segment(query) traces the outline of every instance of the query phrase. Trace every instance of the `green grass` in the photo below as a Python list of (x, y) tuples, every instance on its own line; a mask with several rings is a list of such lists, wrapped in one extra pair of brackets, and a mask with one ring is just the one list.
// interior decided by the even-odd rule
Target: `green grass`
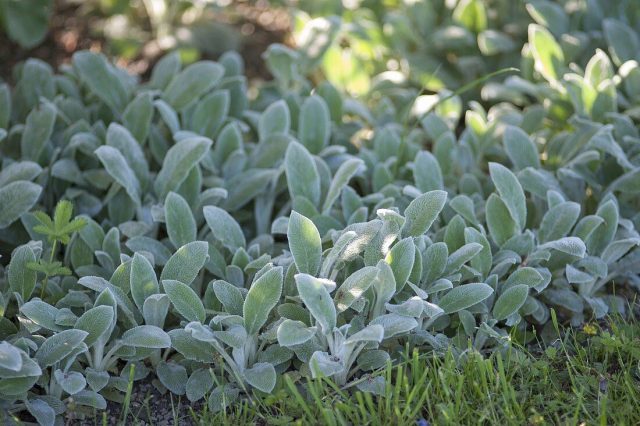
[(243, 425), (247, 424), (400, 425), (415, 425), (419, 419), (426, 419), (431, 425), (448, 424), (484, 424), (515, 425), (560, 424), (575, 425), (640, 424), (640, 322), (636, 319), (612, 318), (598, 324), (589, 324), (580, 329), (557, 330), (559, 337), (551, 346), (525, 349), (514, 344), (512, 349), (486, 357), (470, 350), (457, 359), (450, 353), (443, 357), (414, 353), (405, 362), (381, 372), (387, 379), (386, 395), (382, 397), (340, 389), (327, 379), (305, 382), (285, 375), (283, 382), (272, 395), (264, 396), (253, 395), (252, 399), (220, 413), (192, 412), (193, 419), (200, 425), (223, 424)]

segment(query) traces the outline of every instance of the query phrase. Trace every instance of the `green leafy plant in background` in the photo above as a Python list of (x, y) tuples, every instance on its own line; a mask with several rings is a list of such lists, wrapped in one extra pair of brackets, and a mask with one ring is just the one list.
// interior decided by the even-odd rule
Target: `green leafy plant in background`
[[(31, 59), (16, 70), (16, 87), (0, 86), (0, 206), (0, 249), (4, 263), (0, 270), (0, 398), (3, 420), (27, 410), (40, 424), (51, 424), (70, 412), (79, 418), (105, 408), (108, 400), (122, 403), (134, 382), (148, 378), (157, 389), (206, 403), (211, 412), (284, 388), (312, 392), (313, 379), (330, 378), (341, 391), (353, 388), (385, 396), (386, 377), (373, 373), (402, 360), (406, 350), (450, 356), (461, 362), (471, 353), (491, 354), (515, 351), (536, 339), (555, 340), (553, 318), (574, 325), (624, 311), (640, 286), (640, 247), (638, 202), (640, 159), (635, 65), (640, 49), (618, 41), (628, 26), (615, 18), (593, 24), (608, 27), (606, 38), (588, 40), (583, 55), (571, 55), (571, 45), (555, 42), (563, 34), (538, 17), (529, 29), (518, 76), (496, 73), (461, 86), (458, 91), (418, 95), (416, 89), (393, 83), (365, 98), (349, 98), (329, 82), (314, 85), (308, 75), (319, 65), (304, 52), (275, 44), (264, 54), (274, 79), (249, 97), (241, 56), (230, 51), (217, 60), (184, 65), (176, 52), (163, 57), (144, 84), (96, 53), (80, 52), (56, 74), (46, 63)], [(492, 96), (483, 103), (462, 101), (463, 88), (481, 86), (480, 90), (516, 94), (509, 103)], [(475, 2), (463, 2), (465, 13), (455, 12), (462, 22), (480, 13)], [(530, 10), (553, 10), (531, 3)]]
[(50, 18), (52, 13), (53, 5), (53, 0), (2, 0), (0, 3), (0, 22), (3, 30), (11, 40), (17, 43), (24, 48), (33, 48), (43, 41), (48, 31)]

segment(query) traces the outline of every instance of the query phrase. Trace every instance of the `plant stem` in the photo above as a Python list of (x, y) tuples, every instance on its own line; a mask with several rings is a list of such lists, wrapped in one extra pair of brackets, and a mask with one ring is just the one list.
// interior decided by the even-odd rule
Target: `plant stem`
[[(45, 277), (42, 283), (41, 291), (40, 295), (40, 299), (44, 299), (46, 293), (46, 289), (48, 281), (49, 275), (48, 273), (45, 273)], [(57, 244), (57, 240), (54, 240), (51, 249), (50, 257), (49, 260), (49, 264), (53, 263), (53, 261)]]

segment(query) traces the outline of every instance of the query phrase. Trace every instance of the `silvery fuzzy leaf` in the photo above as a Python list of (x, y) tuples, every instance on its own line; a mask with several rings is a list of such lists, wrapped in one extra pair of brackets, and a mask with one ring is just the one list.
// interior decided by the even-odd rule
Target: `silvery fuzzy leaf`
[(135, 97), (127, 106), (124, 111), (122, 117), (122, 121), (125, 126), (131, 133), (134, 138), (143, 146), (145, 142), (149, 131), (154, 110), (153, 102), (153, 98), (150, 92), (142, 92)]
[(593, 255), (600, 253), (612, 242), (618, 227), (619, 219), (619, 214), (617, 204), (612, 200), (608, 200), (597, 208), (596, 215), (604, 219), (604, 223), (594, 229), (585, 242), (589, 253)]
[(76, 348), (82, 344), (84, 340), (88, 335), (87, 331), (71, 329), (72, 330), (65, 330), (53, 335), (45, 340), (40, 346), (35, 356), (41, 366), (47, 367), (61, 361), (65, 357), (73, 353)]
[(236, 325), (240, 325), (244, 326), (244, 320), (242, 316), (236, 315), (230, 315), (220, 314), (222, 315), (217, 315), (212, 318), (210, 322), (210, 326), (217, 325), (221, 325), (227, 327)]
[(308, 362), (313, 378), (321, 377), (330, 377), (343, 371), (344, 367), (341, 360), (337, 356), (332, 356), (326, 352), (315, 351)]
[[(5, 128), (9, 127), (9, 121), (11, 114), (11, 93), (8, 84), (2, 83), (0, 86), (0, 129), (4, 130)], [(4, 138), (0, 133), (0, 143)], [(50, 75), (50, 70), (47, 70), (46, 73)], [(6, 134), (6, 130), (4, 133)]]
[(80, 405), (85, 406), (91, 407), (100, 410), (105, 410), (107, 406), (107, 403), (103, 396), (96, 392), (86, 389), (77, 393), (73, 396), (74, 402)]
[(417, 286), (411, 282), (409, 281), (407, 284), (412, 290), (416, 296), (420, 299), (425, 300), (428, 298), (428, 293), (423, 289)]
[(250, 169), (238, 174), (226, 181), (225, 186), (228, 192), (228, 197), (224, 205), (225, 210), (230, 212), (238, 210), (264, 191), (265, 189), (275, 177), (279, 176), (279, 171), (274, 169)]
[(26, 119), (25, 125), (20, 142), (22, 157), (23, 159), (38, 162), (43, 151), (52, 134), (57, 115), (56, 107), (50, 102), (45, 101), (30, 112)]
[(219, 412), (223, 410), (235, 402), (238, 398), (240, 390), (229, 384), (217, 386), (210, 394), (208, 400), (208, 407), (211, 412), (215, 413)]
[(324, 284), (318, 279), (306, 274), (295, 274), (296, 287), (300, 296), (309, 311), (321, 327), (322, 333), (326, 335), (332, 332), (336, 325), (337, 315), (335, 306), (329, 292)]
[(378, 350), (369, 350), (361, 353), (357, 359), (357, 365), (360, 370), (367, 371), (371, 371), (379, 369), (385, 367), (387, 363), (391, 359), (390, 356), (386, 350)]
[(370, 377), (364, 378), (364, 380), (359, 382), (356, 386), (360, 391), (374, 394), (382, 397), (386, 395), (386, 384), (384, 376), (376, 376), (374, 377)]
[(381, 325), (384, 329), (384, 339), (387, 339), (397, 335), (407, 333), (416, 328), (418, 325), (417, 321), (413, 318), (403, 316), (391, 313), (392, 314), (386, 314), (373, 319), (369, 325)]
[(582, 313), (584, 309), (584, 305), (582, 300), (580, 296), (574, 292), (570, 290), (566, 289), (557, 289), (549, 288), (543, 293), (548, 301), (555, 305), (559, 305), (573, 312), (578, 313)]
[(80, 51), (73, 54), (73, 66), (83, 83), (95, 94), (112, 109), (118, 111), (122, 111), (127, 103), (128, 97), (126, 88), (114, 67), (108, 63), (107, 59), (103, 55), (87, 51)]
[(271, 364), (277, 367), (282, 365), (286, 363), (294, 357), (294, 353), (291, 349), (277, 345), (271, 345), (264, 350), (259, 352), (258, 356), (257, 361), (262, 362), (266, 362)]
[(140, 199), (141, 187), (138, 179), (120, 151), (110, 146), (103, 145), (95, 151), (96, 156), (99, 158), (105, 169), (116, 182), (123, 187), (129, 196), (136, 204), (140, 204)]
[(188, 380), (186, 369), (182, 365), (171, 362), (167, 362), (161, 361), (156, 367), (156, 373), (158, 378), (163, 385), (173, 393), (176, 395), (184, 395), (186, 391), (186, 384)]
[(177, 280), (162, 280), (162, 285), (165, 292), (176, 310), (181, 316), (190, 321), (195, 321), (204, 322), (206, 315), (204, 306), (201, 300), (194, 290), (187, 285)]
[(492, 313), (495, 319), (499, 320), (503, 320), (516, 313), (524, 304), (527, 298), (530, 286), (524, 284), (519, 284), (508, 288), (499, 296), (494, 305)]
[(222, 200), (226, 199), (228, 196), (228, 191), (223, 188), (209, 188), (201, 192), (199, 196), (199, 202), (201, 206), (212, 205), (218, 204)]
[(211, 389), (214, 383), (213, 377), (209, 369), (202, 368), (193, 371), (186, 384), (186, 395), (190, 402), (196, 402), (203, 398)]
[[(225, 331), (214, 331), (213, 334), (216, 339), (229, 346), (235, 349), (242, 348), (247, 341), (248, 337), (247, 331), (241, 326), (237, 325), (231, 327)], [(195, 331), (191, 333), (196, 339)]]
[(112, 329), (112, 327), (115, 323), (115, 314), (114, 309), (110, 306), (102, 305), (104, 306), (97, 306), (88, 310), (77, 319), (74, 326), (75, 329), (86, 331), (88, 334), (84, 340), (85, 344), (90, 347), (108, 331)]
[(271, 269), (262, 275), (253, 282), (245, 298), (243, 306), (243, 312), (244, 324), (248, 334), (253, 335), (257, 334), (262, 327), (266, 322), (271, 311), (277, 304), (281, 297), (283, 282), (283, 272), (282, 267), (276, 267)]
[(425, 290), (429, 294), (435, 293), (449, 289), (453, 288), (453, 284), (450, 280), (445, 278), (441, 278), (436, 281)]
[(614, 241), (605, 248), (601, 256), (603, 261), (610, 265), (611, 264), (617, 261), (633, 248), (640, 245), (640, 238), (625, 238), (627, 239), (618, 240)]
[(54, 163), (51, 169), (51, 176), (70, 182), (83, 186), (87, 185), (87, 182), (82, 171), (80, 169), (75, 161), (69, 158), (62, 158)]
[(137, 325), (137, 318), (139, 315), (134, 305), (123, 290), (104, 279), (96, 276), (86, 276), (78, 279), (78, 284), (100, 293), (106, 290), (108, 290), (115, 299), (121, 311), (129, 322), (131, 326)]
[(491, 194), (487, 200), (485, 208), (486, 208), (486, 218), (489, 234), (497, 245), (501, 246), (512, 237), (518, 233), (518, 225), (512, 217), (506, 205), (502, 199), (495, 194)]
[(567, 263), (565, 270), (566, 277), (568, 282), (574, 284), (584, 284), (595, 281), (595, 278), (589, 274), (578, 269)]
[(346, 187), (350, 179), (356, 174), (358, 170), (362, 168), (364, 164), (363, 160), (352, 158), (354, 159), (349, 159), (342, 163), (336, 172), (332, 180), (322, 207), (322, 212), (328, 213), (333, 205), (340, 195), (344, 187)]
[(107, 129), (106, 140), (107, 145), (115, 148), (120, 151), (133, 171), (141, 185), (141, 190), (145, 190), (147, 186), (149, 178), (149, 167), (143, 151), (140, 145), (126, 127), (120, 125), (116, 123), (111, 123)]
[(430, 152), (421, 150), (417, 153), (413, 163), (413, 171), (414, 181), (417, 188), (421, 193), (443, 189), (443, 181), (441, 168), (437, 160)]
[(36, 285), (37, 277), (37, 273), (26, 266), (31, 262), (36, 262), (36, 255), (32, 248), (28, 245), (22, 245), (13, 251), (6, 273), (7, 279), (12, 292), (18, 292), (24, 300), (29, 300), (32, 293)]
[(503, 143), (508, 156), (517, 169), (524, 169), (527, 167), (540, 168), (539, 154), (535, 145), (530, 139), (528, 135), (520, 128), (513, 126), (507, 126), (504, 132)]
[(222, 304), (227, 313), (237, 315), (242, 315), (242, 309), (244, 302), (244, 298), (241, 291), (235, 286), (223, 280), (216, 280), (211, 285), (216, 297)]
[(225, 246), (229, 248), (232, 252), (241, 247), (246, 247), (246, 242), (245, 237), (240, 226), (234, 218), (223, 209), (213, 206), (205, 206), (203, 210), (204, 216), (214, 238), (218, 240)]
[[(493, 261), (491, 247), (485, 235), (484, 235), (474, 228), (468, 227), (464, 230), (465, 244), (474, 243), (482, 244), (482, 249), (470, 260), (470, 265), (481, 273), (483, 278), (489, 274)], [(452, 257), (456, 254), (453, 252)]]
[(474, 202), (471, 198), (463, 194), (461, 194), (456, 196), (451, 200), (449, 204), (452, 209), (457, 213), (466, 221), (473, 224), (477, 224), (478, 220), (476, 216)]
[(10, 183), (21, 180), (31, 181), (41, 174), (43, 169), (40, 165), (32, 161), (18, 161), (5, 166), (0, 172), (0, 187), (6, 186)]
[(31, 415), (35, 418), (39, 425), (44, 426), (54, 425), (56, 416), (54, 409), (48, 404), (44, 401), (40, 399), (32, 399), (30, 400), (24, 400), (25, 406)]
[(265, 393), (270, 393), (276, 385), (276, 372), (273, 365), (268, 363), (261, 362), (259, 363), (255, 363), (251, 368), (245, 369), (243, 373), (246, 381), (253, 387)]
[(460, 215), (455, 215), (449, 222), (446, 227), (444, 235), (444, 241), (447, 245), (450, 252), (453, 252), (459, 249), (465, 244), (464, 233), (464, 229), (466, 228), (466, 224), (464, 220)]
[(0, 229), (4, 229), (10, 225), (33, 207), (39, 198), (42, 191), (42, 187), (29, 181), (19, 180), (10, 183), (0, 188), (0, 203), (3, 207), (0, 213)]
[(37, 325), (53, 331), (60, 331), (64, 329), (57, 325), (55, 321), (59, 311), (58, 309), (38, 299), (34, 299), (27, 302), (20, 307), (20, 312)]
[(233, 120), (232, 122), (223, 127), (219, 133), (211, 155), (214, 163), (219, 167), (222, 167), (232, 153), (243, 150), (243, 139), (241, 129), (239, 123)]
[(596, 318), (602, 318), (606, 316), (609, 312), (609, 307), (605, 301), (601, 298), (596, 298), (584, 297), (593, 311)]
[(67, 372), (66, 373), (61, 370), (57, 369), (54, 373), (55, 378), (58, 383), (64, 391), (71, 395), (73, 395), (81, 391), (85, 388), (87, 383), (84, 376), (80, 373), (75, 371)]
[(445, 275), (449, 275), (454, 273), (460, 270), (463, 265), (471, 260), (482, 251), (485, 247), (481, 244), (472, 242), (466, 244), (454, 252), (450, 254), (447, 261), (447, 265), (445, 271)]
[(356, 233), (356, 238), (350, 239), (342, 251), (342, 254), (338, 257), (338, 261), (348, 262), (352, 260), (366, 248), (376, 236), (383, 224), (383, 221), (377, 219), (363, 223), (357, 223), (350, 225), (342, 231), (345, 233), (354, 232)]
[(142, 311), (145, 300), (151, 295), (159, 293), (159, 287), (155, 272), (152, 265), (147, 258), (138, 252), (135, 252), (131, 263), (130, 280), (131, 294), (134, 301), (139, 310)]
[[(189, 332), (194, 339), (204, 342), (212, 343), (217, 341), (216, 334), (211, 328), (196, 321), (188, 323), (185, 327), (185, 331)], [(231, 327), (237, 327), (236, 325)]]
[(373, 266), (369, 266), (358, 270), (345, 279), (341, 286), (337, 290), (335, 294), (334, 299), (338, 312), (342, 312), (349, 308), (353, 304), (355, 300), (359, 299), (374, 282), (378, 274), (379, 269)]
[(289, 218), (285, 216), (280, 216), (274, 220), (271, 226), (271, 234), (277, 234), (286, 235), (288, 230), (288, 228)]
[(277, 335), (278, 342), (281, 346), (288, 347), (299, 345), (304, 343), (311, 339), (316, 334), (316, 327), (309, 327), (301, 321), (295, 321), (290, 319), (286, 319), (278, 326)]
[(298, 136), (301, 143), (313, 154), (318, 154), (327, 144), (331, 135), (331, 126), (329, 109), (323, 98), (317, 95), (312, 95), (306, 99), (301, 106), (298, 121)]
[(565, 237), (560, 239), (553, 241), (548, 242), (539, 246), (538, 249), (553, 249), (569, 255), (574, 256), (580, 258), (584, 257), (586, 252), (586, 247), (584, 243), (580, 238), (574, 237)]
[(204, 265), (208, 258), (208, 243), (204, 241), (194, 241), (179, 248), (169, 259), (163, 269), (160, 277), (161, 281), (168, 280), (176, 280), (188, 285), (193, 282)]
[(268, 136), (275, 133), (288, 133), (291, 123), (291, 117), (289, 109), (286, 102), (283, 100), (279, 100), (274, 102), (261, 114), (258, 125), (258, 133), (261, 140), (263, 140)]
[(124, 344), (128, 346), (152, 349), (163, 349), (171, 346), (171, 340), (168, 334), (158, 327), (153, 325), (141, 325), (125, 331), (121, 337)]
[(395, 278), (390, 265), (383, 259), (378, 262), (376, 266), (378, 273), (372, 284), (372, 289), (374, 290), (376, 297), (376, 309), (380, 309), (387, 302), (393, 297), (397, 289)]
[(529, 267), (521, 267), (512, 273), (506, 281), (504, 285), (505, 288), (509, 287), (514, 285), (525, 284), (531, 288), (536, 288), (542, 284), (545, 280), (539, 271), (533, 268)]
[(406, 221), (402, 229), (402, 236), (412, 236), (416, 237), (425, 234), (435, 221), (443, 208), (447, 198), (447, 192), (439, 190), (435, 190), (423, 194), (419, 197), (411, 201), (405, 210), (404, 214)]
[(290, 195), (292, 199), (301, 196), (307, 198), (314, 206), (319, 204), (321, 192), (321, 182), (319, 172), (313, 157), (304, 146), (295, 141), (290, 143), (285, 155), (285, 171)]
[(541, 222), (538, 234), (539, 241), (542, 243), (549, 241), (556, 240), (566, 236), (573, 227), (577, 220), (580, 214), (580, 204), (573, 202), (565, 202), (556, 205), (546, 212)]
[(161, 170), (157, 175), (154, 183), (154, 187), (157, 197), (164, 198), (171, 191), (176, 191), (180, 185), (187, 177), (192, 168), (198, 164), (209, 150), (212, 144), (210, 139), (196, 136), (187, 138), (178, 142), (168, 150), (164, 159)]
[(224, 69), (221, 65), (211, 61), (201, 61), (188, 66), (173, 77), (163, 92), (163, 97), (171, 106), (177, 110), (181, 110), (192, 104), (202, 93), (206, 93), (212, 88), (216, 86), (224, 74)]
[(412, 238), (408, 237), (396, 243), (386, 255), (385, 260), (390, 266), (395, 279), (395, 287), (402, 290), (402, 288), (408, 280), (413, 268), (415, 260), (415, 253), (416, 251), (414, 242)]
[(426, 249), (423, 262), (424, 266), (423, 279), (426, 283), (431, 283), (440, 277), (444, 272), (447, 265), (448, 253), (448, 248), (445, 242), (438, 242), (431, 245)]
[[(153, 103), (154, 107), (159, 113), (164, 123), (172, 134), (177, 134), (180, 130), (180, 124), (178, 115), (176, 112), (168, 103), (161, 99), (156, 99)], [(163, 139), (156, 139), (153, 131), (156, 128), (152, 127), (151, 140), (150, 146), (153, 151), (154, 147), (154, 143), (158, 143), (159, 141), (163, 141)], [(166, 153), (168, 146), (164, 145), (162, 151), (159, 155), (161, 157), (156, 160), (160, 160)]]
[(525, 195), (521, 185), (516, 176), (507, 168), (497, 163), (489, 163), (489, 166), (491, 178), (506, 208), (517, 225), (519, 231), (523, 230), (526, 223), (527, 212)]
[[(21, 351), (6, 341), (2, 341), (4, 342), (0, 342), (0, 368), (18, 372), (22, 369), (23, 364), (22, 360)], [(0, 377), (4, 377), (1, 373)]]
[(161, 328), (163, 327), (170, 304), (170, 300), (166, 294), (152, 294), (144, 300), (142, 312), (146, 324), (153, 325)]
[(164, 215), (167, 231), (169, 238), (175, 247), (181, 247), (196, 240), (197, 226), (190, 207), (186, 200), (180, 195), (174, 192), (169, 192), (165, 198), (164, 207)]
[(292, 211), (289, 220), (287, 231), (287, 238), (289, 241), (289, 249), (299, 272), (315, 276), (319, 271), (322, 260), (322, 243), (318, 230), (311, 220), (302, 215), (296, 211)]
[(472, 283), (470, 284), (466, 284), (455, 287), (449, 291), (439, 300), (438, 305), (448, 314), (454, 313), (460, 310), (468, 308), (488, 298), (493, 293), (493, 289), (489, 285), (482, 283)]
[(163, 244), (159, 241), (145, 236), (134, 236), (128, 240), (125, 244), (132, 252), (147, 252), (152, 254), (156, 264), (162, 266), (168, 261), (172, 254), (170, 250)]
[(584, 269), (591, 274), (600, 278), (605, 278), (608, 273), (608, 266), (606, 262), (600, 258), (591, 256), (587, 256), (576, 263), (577, 266)]
[(230, 106), (230, 92), (227, 90), (218, 90), (211, 93), (198, 102), (194, 109), (191, 119), (191, 129), (196, 133), (213, 139), (216, 135), (221, 126), (227, 118)]
[(178, 51), (172, 51), (172, 52), (165, 54), (156, 64), (152, 71), (150, 81), (150, 86), (157, 89), (164, 89), (169, 83), (172, 77), (176, 75), (181, 70), (181, 59)]
[(400, 304), (395, 305), (388, 303), (384, 304), (386, 308), (389, 312), (404, 316), (416, 318), (422, 314), (424, 307), (423, 300), (416, 296), (411, 298)]
[(175, 329), (168, 332), (171, 338), (172, 344), (172, 348), (174, 349), (187, 359), (205, 363), (213, 363), (217, 362), (216, 358), (214, 357), (215, 349), (210, 343), (201, 341), (194, 338), (189, 331), (182, 329)]
[(385, 335), (385, 329), (382, 325), (376, 324), (372, 324), (355, 333), (347, 338), (344, 343), (347, 345), (352, 344), (364, 342), (376, 342), (380, 343)]
[(107, 385), (109, 380), (109, 376), (108, 372), (95, 370), (89, 367), (85, 369), (86, 381), (89, 385), (89, 386), (93, 391), (98, 392), (102, 389)]

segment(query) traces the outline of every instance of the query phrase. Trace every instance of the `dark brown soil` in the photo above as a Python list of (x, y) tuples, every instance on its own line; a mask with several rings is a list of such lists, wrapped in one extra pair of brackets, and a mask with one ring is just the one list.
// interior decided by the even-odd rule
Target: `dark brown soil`
[[(38, 58), (57, 68), (62, 64), (69, 63), (74, 52), (80, 50), (89, 49), (111, 55), (109, 42), (99, 30), (102, 18), (96, 11), (77, 3), (72, 3), (62, 0), (55, 0), (53, 16), (50, 21), (50, 29), (44, 41), (37, 47), (26, 50), (10, 40), (4, 32), (0, 30), (0, 79), (12, 82), (12, 70), (15, 65), (29, 58)], [(267, 0), (250, 1), (246, 0), (235, 0), (220, 13), (213, 15), (214, 21), (228, 25), (238, 32), (240, 39), (240, 54), (244, 57), (246, 74), (249, 79), (260, 79), (267, 80), (271, 78), (262, 58), (262, 54), (271, 43), (288, 43), (291, 25), (288, 13), (285, 9), (272, 6)], [(135, 74), (141, 75), (143, 79), (148, 76), (153, 66), (164, 52), (145, 46), (139, 55), (130, 60), (119, 59), (117, 63)], [(203, 54), (203, 59), (218, 59)]]

